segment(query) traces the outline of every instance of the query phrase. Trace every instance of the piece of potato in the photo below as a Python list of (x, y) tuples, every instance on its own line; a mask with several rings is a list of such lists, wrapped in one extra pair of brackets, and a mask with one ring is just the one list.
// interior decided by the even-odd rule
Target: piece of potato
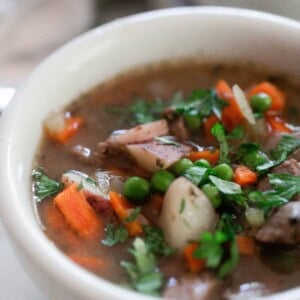
[(200, 189), (184, 177), (179, 177), (171, 184), (166, 193), (164, 199), (161, 214), (159, 220), (167, 242), (172, 246), (178, 249), (182, 249), (189, 240), (198, 240), (202, 232), (214, 230), (218, 220), (218, 216), (215, 211), (210, 201)]

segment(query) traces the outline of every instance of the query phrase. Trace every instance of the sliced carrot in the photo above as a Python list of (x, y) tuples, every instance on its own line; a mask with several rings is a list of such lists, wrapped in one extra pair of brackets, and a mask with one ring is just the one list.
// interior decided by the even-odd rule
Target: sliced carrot
[(104, 232), (104, 227), (101, 221), (97, 216), (93, 209), (88, 202), (82, 190), (78, 190), (77, 186), (76, 184), (72, 184), (60, 193), (54, 198), (54, 202), (61, 211), (70, 227), (78, 233), (82, 238), (89, 239), (102, 239)]
[(266, 117), (266, 121), (267, 123), (270, 127), (271, 131), (275, 131), (283, 133), (291, 133), (293, 132), (288, 126), (286, 122), (279, 117), (277, 116), (267, 115)]
[(240, 253), (246, 255), (253, 255), (256, 251), (256, 247), (254, 239), (251, 237), (239, 235), (237, 235), (236, 238), (237, 245)]
[(262, 93), (268, 94), (271, 97), (272, 101), (271, 108), (270, 106), (269, 110), (282, 110), (285, 105), (286, 98), (284, 93), (277, 88), (277, 87), (272, 84), (268, 82), (263, 82), (255, 86), (247, 93), (248, 99), (257, 94)]
[(220, 151), (217, 149), (213, 149), (215, 150), (209, 150), (195, 151), (188, 154), (187, 157), (188, 158), (194, 162), (200, 159), (204, 159), (208, 160), (212, 165), (217, 164), (217, 163), (219, 159)]
[(151, 197), (150, 204), (152, 204), (152, 206), (157, 214), (159, 214), (161, 210), (164, 198), (161, 194), (153, 194)]
[(243, 165), (238, 165), (234, 171), (233, 180), (235, 182), (241, 185), (242, 186), (253, 184), (257, 181), (257, 174), (247, 167)]
[(224, 80), (221, 80), (217, 82), (216, 86), (216, 90), (218, 97), (226, 101), (227, 102), (227, 106), (223, 109), (222, 114), (222, 122), (226, 129), (231, 130), (241, 123), (243, 121), (244, 117), (244, 116), (237, 103), (235, 99), (232, 91), (230, 87)]
[(68, 257), (78, 264), (87, 269), (94, 272), (106, 269), (108, 269), (108, 264), (107, 260), (102, 259), (98, 257), (88, 256), (84, 256), (76, 254), (72, 254)]
[(113, 191), (109, 191), (109, 197), (112, 207), (119, 218), (124, 224), (128, 231), (129, 235), (133, 237), (142, 234), (143, 230), (142, 225), (139, 221), (139, 218), (131, 222), (127, 222), (125, 221), (127, 217), (129, 217), (132, 211), (132, 205), (129, 204), (125, 197)]
[(184, 247), (183, 253), (185, 260), (189, 269), (192, 273), (196, 273), (199, 272), (204, 269), (205, 265), (205, 260), (201, 259), (197, 259), (194, 255), (194, 253), (199, 244), (196, 243), (191, 243)]
[(81, 127), (84, 122), (83, 118), (79, 117), (68, 117), (70, 118), (65, 118), (63, 128), (57, 131), (55, 128), (53, 129), (46, 125), (46, 130), (50, 137), (55, 140), (61, 143), (65, 143), (79, 131), (77, 130)]
[(212, 129), (213, 125), (219, 121), (217, 117), (215, 115), (211, 115), (211, 116), (205, 119), (203, 123), (205, 135), (207, 139), (212, 140), (214, 140), (215, 139), (211, 132), (211, 127)]

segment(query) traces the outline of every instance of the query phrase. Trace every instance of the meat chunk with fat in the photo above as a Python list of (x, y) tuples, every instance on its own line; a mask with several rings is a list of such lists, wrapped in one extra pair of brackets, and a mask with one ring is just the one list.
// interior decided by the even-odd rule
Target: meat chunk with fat
[(111, 144), (116, 144), (123, 145), (140, 143), (151, 140), (155, 137), (167, 135), (169, 132), (169, 128), (166, 120), (162, 119), (160, 120), (143, 124), (127, 130), (118, 131), (110, 136), (107, 142)]
[(183, 300), (181, 299), (198, 300), (215, 300), (222, 299), (222, 294), (223, 286), (223, 282), (213, 277), (211, 274), (204, 273), (200, 275), (202, 276), (196, 275), (185, 275), (181, 278), (179, 280), (175, 285), (166, 289), (163, 295), (163, 299)]
[(264, 225), (257, 233), (255, 237), (259, 241), (265, 243), (279, 243), (293, 245), (300, 243), (300, 201), (294, 201), (280, 207), (268, 220)]
[(127, 145), (126, 148), (131, 157), (133, 157), (139, 166), (148, 171), (153, 172), (159, 169), (166, 169), (183, 157), (192, 150), (192, 147), (181, 143), (175, 143), (177, 145), (160, 143), (159, 141), (154, 140), (148, 143), (134, 144)]

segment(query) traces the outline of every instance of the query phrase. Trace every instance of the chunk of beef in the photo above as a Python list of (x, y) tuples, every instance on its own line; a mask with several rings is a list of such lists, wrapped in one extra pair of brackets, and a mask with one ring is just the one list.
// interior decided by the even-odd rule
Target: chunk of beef
[(143, 124), (127, 130), (118, 131), (114, 133), (109, 137), (108, 141), (110, 144), (114, 144), (123, 145), (140, 143), (151, 140), (155, 137), (167, 135), (169, 132), (169, 128), (166, 120), (162, 119), (160, 120)]
[(185, 275), (181, 278), (179, 280), (175, 285), (167, 288), (162, 296), (166, 299), (183, 300), (181, 299), (198, 300), (217, 300), (223, 299), (222, 294), (223, 286), (223, 282), (215, 278), (210, 274), (204, 272), (201, 276), (189, 275)]
[(169, 144), (165, 144), (155, 140), (148, 143), (136, 144), (125, 146), (128, 152), (135, 160), (139, 166), (148, 171), (153, 172), (161, 168), (166, 169), (184, 156), (192, 150), (192, 147), (184, 144), (178, 143), (175, 145)]
[[(297, 160), (293, 159), (288, 159), (281, 164), (272, 169), (272, 173), (276, 173), (279, 174), (283, 173), (284, 174), (289, 174), (297, 176), (300, 176), (300, 166)], [(268, 176), (265, 176), (258, 182), (257, 186), (258, 190), (264, 191), (272, 189), (272, 188), (267, 177)]]
[(189, 134), (187, 129), (185, 126), (184, 121), (182, 117), (179, 118), (173, 122), (170, 123), (170, 128), (171, 134), (177, 137), (178, 139), (183, 140), (188, 140), (189, 138)]
[(300, 149), (298, 149), (294, 151), (289, 157), (290, 158), (292, 158), (296, 160), (300, 163)]
[(293, 245), (300, 243), (300, 201), (294, 201), (280, 207), (267, 221), (262, 228), (260, 228), (255, 237), (259, 241), (265, 243), (279, 243)]

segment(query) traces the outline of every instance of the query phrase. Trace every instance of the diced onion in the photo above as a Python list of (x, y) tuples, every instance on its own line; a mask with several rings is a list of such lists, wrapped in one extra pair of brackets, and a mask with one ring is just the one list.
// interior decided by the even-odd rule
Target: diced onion
[(56, 134), (64, 130), (65, 126), (65, 117), (63, 113), (61, 112), (57, 112), (59, 113), (52, 113), (48, 115), (44, 123), (46, 128), (50, 134)]
[(254, 125), (256, 122), (251, 108), (248, 102), (244, 93), (240, 87), (236, 84), (232, 88), (234, 96), (239, 107), (246, 120), (251, 124)]

